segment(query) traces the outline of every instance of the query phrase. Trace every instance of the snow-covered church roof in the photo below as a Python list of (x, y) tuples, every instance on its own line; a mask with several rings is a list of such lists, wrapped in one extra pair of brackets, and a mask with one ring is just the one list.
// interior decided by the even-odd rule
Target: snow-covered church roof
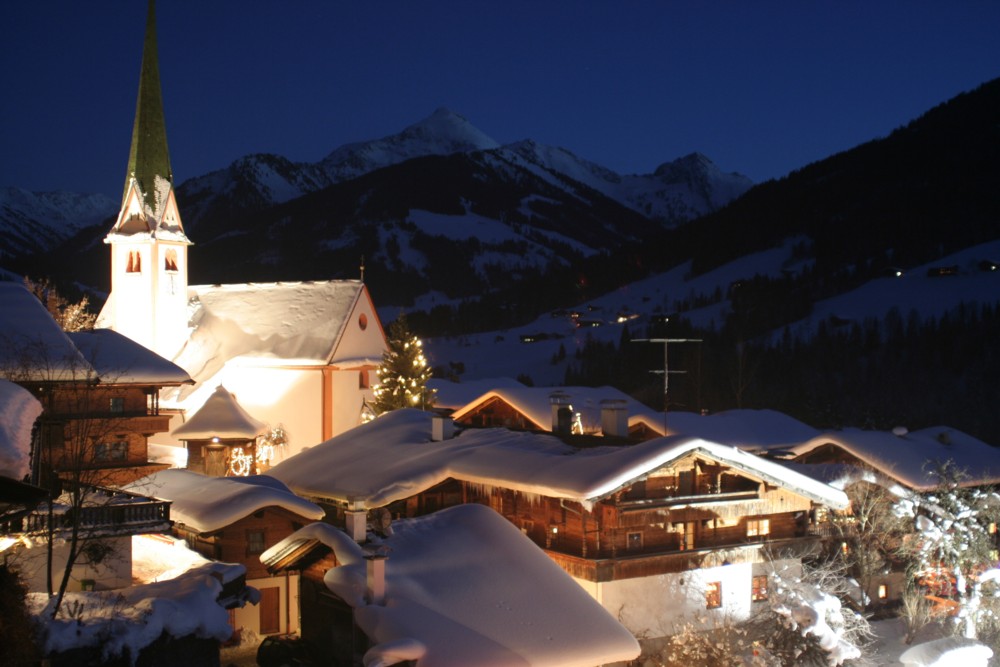
[(413, 495), (451, 477), (470, 482), (497, 485), (527, 493), (578, 501), (587, 505), (606, 496), (643, 475), (693, 452), (727, 464), (759, 479), (787, 488), (816, 502), (838, 508), (847, 507), (845, 493), (777, 463), (731, 447), (696, 438), (680, 437), (661, 438), (626, 447), (572, 448), (553, 435), (496, 428), (463, 430), (451, 439), (431, 443), (431, 414), (416, 410), (397, 410), (302, 452), (270, 469), (267, 474), (280, 480), (302, 496), (345, 501), (363, 501), (370, 507), (382, 506)]
[[(365, 292), (363, 283), (355, 280), (259, 283), (191, 286), (189, 292), (191, 335), (173, 361), (187, 370), (198, 385), (207, 382), (233, 359), (252, 359), (255, 364), (294, 365), (318, 365), (349, 361), (337, 355), (338, 346), (355, 305)], [(175, 395), (181, 401), (194, 389), (182, 388)], [(372, 362), (380, 363), (380, 356)]]
[(513, 525), (484, 505), (461, 505), (423, 517), (394, 522), (393, 532), (379, 547), (389, 555), (385, 563), (385, 605), (371, 604), (366, 597), (366, 553), (341, 531), (325, 523), (306, 526), (265, 552), (262, 561), (303, 541), (318, 540), (335, 551), (340, 566), (329, 570), (323, 579), (328, 588), (355, 609), (355, 620), (374, 644), (364, 656), (364, 665), (390, 665), (402, 660), (413, 660), (418, 667), (505, 667), (513, 665), (540, 667), (579, 667), (627, 661), (639, 656), (639, 645), (629, 632)]
[(197, 412), (184, 423), (173, 430), (171, 435), (181, 440), (207, 440), (215, 437), (223, 439), (251, 439), (262, 433), (267, 427), (265, 423), (251, 416), (237, 403), (236, 398), (221, 384)]
[(966, 474), (960, 484), (970, 486), (1000, 483), (1000, 449), (958, 430), (943, 425), (910, 432), (899, 428), (897, 432), (848, 429), (824, 433), (788, 449), (798, 457), (804, 456), (823, 446), (830, 445), (837, 447), (879, 472), (889, 476), (913, 490), (929, 490), (937, 487), (940, 481), (935, 474), (936, 466), (950, 461)]
[(258, 511), (270, 507), (279, 507), (308, 519), (321, 520), (325, 513), (319, 506), (297, 496), (281, 483), (271, 478), (253, 477), (208, 477), (195, 472), (181, 469), (166, 469), (136, 481), (126, 487), (129, 491), (171, 502), (171, 518), (202, 534), (218, 530)]

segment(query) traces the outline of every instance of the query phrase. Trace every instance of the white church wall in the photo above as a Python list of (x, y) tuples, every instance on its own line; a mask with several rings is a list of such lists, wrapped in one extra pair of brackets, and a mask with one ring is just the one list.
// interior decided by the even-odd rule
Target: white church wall
[(374, 372), (367, 370), (344, 370), (333, 372), (331, 377), (332, 401), (332, 432), (335, 436), (359, 425), (363, 401), (367, 400), (370, 405), (374, 397), (371, 388), (361, 388), (361, 373), (366, 376), (369, 387), (374, 383)]
[(348, 319), (335, 355), (334, 364), (339, 360), (370, 359), (376, 364), (380, 363), (382, 356), (386, 349), (384, 337), (378, 316), (370, 301), (363, 292)]
[[(114, 308), (113, 329), (151, 349), (154, 345), (153, 328), (155, 319), (154, 306), (148, 273), (152, 264), (151, 250), (149, 244), (128, 244), (120, 243), (112, 246), (112, 267)], [(139, 258), (139, 270), (127, 271), (130, 253), (136, 253), (132, 260), (134, 267), (135, 257)]]
[(292, 456), (304, 448), (313, 446), (323, 441), (322, 432), (322, 372), (320, 368), (310, 369), (290, 369), (235, 365), (231, 364), (224, 369), (220, 376), (222, 383), (235, 397), (240, 406), (255, 418), (272, 426), (283, 425), (290, 440), (282, 457)]

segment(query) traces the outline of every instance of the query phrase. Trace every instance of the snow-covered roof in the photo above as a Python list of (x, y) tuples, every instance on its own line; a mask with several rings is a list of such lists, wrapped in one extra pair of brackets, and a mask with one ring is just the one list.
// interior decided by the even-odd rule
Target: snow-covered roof
[(267, 428), (266, 424), (248, 414), (237, 402), (235, 397), (220, 384), (199, 410), (184, 423), (173, 430), (171, 435), (181, 440), (206, 440), (216, 437), (223, 439), (253, 439)]
[[(189, 372), (197, 383), (207, 382), (228, 362), (237, 358), (252, 358), (257, 363), (316, 365), (345, 361), (333, 357), (354, 306), (363, 293), (364, 284), (356, 280), (206, 285), (189, 287), (190, 321), (193, 331), (174, 361)], [(176, 393), (181, 400), (193, 390), (183, 388)]]
[(900, 436), (893, 432), (852, 429), (823, 433), (803, 443), (789, 448), (791, 452), (800, 457), (824, 445), (833, 445), (848, 453), (865, 464), (915, 490), (927, 490), (935, 488), (940, 481), (935, 474), (936, 464), (952, 461), (966, 475), (961, 484), (968, 485), (1000, 484), (1000, 449), (953, 428), (938, 426), (911, 432), (900, 431)]
[[(45, 621), (44, 649), (47, 654), (86, 647), (100, 647), (105, 659), (123, 655), (127, 649), (134, 659), (140, 650), (151, 644), (164, 633), (176, 638), (191, 635), (225, 641), (233, 633), (228, 621), (229, 613), (218, 600), (224, 584), (245, 574), (245, 566), (219, 563), (207, 563), (170, 580), (107, 591), (68, 592), (63, 602), (65, 606), (78, 605), (79, 614), (61, 614), (57, 619)], [(29, 593), (27, 600), (30, 613), (39, 618), (52, 600), (45, 593)]]
[(558, 392), (572, 407), (574, 413), (578, 413), (585, 432), (599, 431), (601, 426), (601, 402), (607, 400), (622, 401), (629, 414), (650, 413), (650, 409), (616, 388), (608, 386), (596, 387), (529, 387), (519, 383), (511, 386), (495, 386), (454, 411), (453, 418), (459, 420), (465, 415), (491, 398), (498, 398), (509, 404), (523, 414), (541, 430), (552, 430), (551, 396)]
[(154, 497), (171, 502), (171, 518), (202, 534), (218, 530), (262, 509), (270, 507), (280, 507), (307, 519), (318, 520), (324, 516), (324, 511), (316, 505), (297, 496), (275, 480), (252, 477), (208, 477), (192, 471), (177, 469), (168, 469), (153, 474), (136, 481), (126, 487), (128, 491)]
[(0, 379), (0, 476), (21, 479), (29, 471), (31, 436), (33, 424), (42, 411), (42, 404), (27, 390), (6, 380)]
[(816, 502), (839, 508), (848, 505), (844, 492), (776, 463), (731, 447), (696, 438), (676, 437), (661, 438), (626, 447), (572, 448), (553, 435), (496, 428), (463, 430), (451, 439), (431, 443), (431, 415), (417, 410), (399, 410), (385, 415), (302, 452), (270, 469), (267, 474), (277, 478), (303, 496), (348, 501), (363, 501), (371, 507), (382, 506), (413, 495), (449, 478), (500, 486), (532, 494), (578, 501), (587, 505), (611, 493), (647, 473), (693, 452), (730, 465), (752, 476), (795, 491)]
[(506, 388), (524, 387), (523, 383), (509, 377), (501, 377), (455, 382), (447, 380), (433, 378), (427, 382), (427, 386), (436, 392), (435, 407), (450, 410), (457, 410), (466, 406), (491, 390)]
[(70, 339), (97, 372), (101, 382), (107, 384), (151, 384), (163, 386), (189, 384), (193, 382), (188, 373), (178, 366), (125, 336), (110, 329), (96, 329), (89, 331), (71, 332), (67, 334)]
[(21, 283), (0, 281), (0, 376), (17, 381), (64, 381), (88, 379), (94, 377), (94, 371), (81, 353), (36, 297)]
[[(705, 415), (689, 412), (668, 412), (665, 417), (667, 434), (699, 437), (710, 441), (734, 446), (753, 452), (778, 448), (786, 448), (817, 436), (821, 431), (778, 411), (767, 409), (754, 410), (748, 409), (735, 409)], [(658, 413), (659, 425), (650, 424), (658, 433), (663, 433), (664, 414)]]
[(341, 565), (328, 571), (324, 578), (327, 587), (355, 609), (355, 620), (373, 642), (363, 661), (370, 667), (395, 664), (399, 659), (413, 659), (418, 667), (504, 667), (515, 665), (542, 667), (579, 667), (627, 661), (639, 656), (639, 645), (629, 632), (514, 526), (486, 506), (464, 504), (423, 517), (394, 522), (392, 535), (385, 539), (379, 550), (389, 554), (385, 564), (385, 605), (370, 604), (366, 597), (366, 563), (364, 550), (342, 532), (326, 523), (306, 526), (262, 555), (262, 560), (303, 540), (319, 540), (334, 550)]

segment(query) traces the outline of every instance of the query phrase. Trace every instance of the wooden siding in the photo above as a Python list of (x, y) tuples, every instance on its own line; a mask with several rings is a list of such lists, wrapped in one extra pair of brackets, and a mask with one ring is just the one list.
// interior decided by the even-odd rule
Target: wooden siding
[(535, 430), (546, 425), (537, 425), (523, 414), (501, 398), (495, 396), (488, 399), (464, 415), (457, 423), (478, 427), (503, 427), (520, 430)]
[[(233, 563), (243, 564), (247, 569), (247, 579), (265, 578), (270, 576), (259, 557), (262, 552), (287, 537), (310, 521), (298, 515), (278, 507), (269, 507), (241, 519), (217, 531), (201, 534), (187, 526), (175, 523), (175, 533), (187, 541), (190, 547), (207, 558)], [(258, 551), (250, 548), (251, 533), (263, 533), (262, 548)]]

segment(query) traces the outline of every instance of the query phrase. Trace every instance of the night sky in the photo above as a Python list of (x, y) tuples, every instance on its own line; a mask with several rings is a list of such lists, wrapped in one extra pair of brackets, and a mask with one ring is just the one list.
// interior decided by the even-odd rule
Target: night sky
[[(172, 165), (177, 182), (223, 167), (244, 154), (271, 151), (299, 161), (317, 161), (341, 144), (392, 135), (443, 106), (463, 115), (486, 134), (503, 143), (528, 138), (563, 148), (622, 173), (649, 173), (661, 163), (699, 150), (725, 171), (739, 171), (760, 182), (891, 132), (935, 105), (1000, 75), (1000, 2), (842, 2), (504, 1), (159, 0), (157, 9), (160, 65)], [(118, 198), (124, 181), (141, 56), (146, 0), (31, 1), (5, 3), (0, 11), (0, 186), (102, 193)]]

